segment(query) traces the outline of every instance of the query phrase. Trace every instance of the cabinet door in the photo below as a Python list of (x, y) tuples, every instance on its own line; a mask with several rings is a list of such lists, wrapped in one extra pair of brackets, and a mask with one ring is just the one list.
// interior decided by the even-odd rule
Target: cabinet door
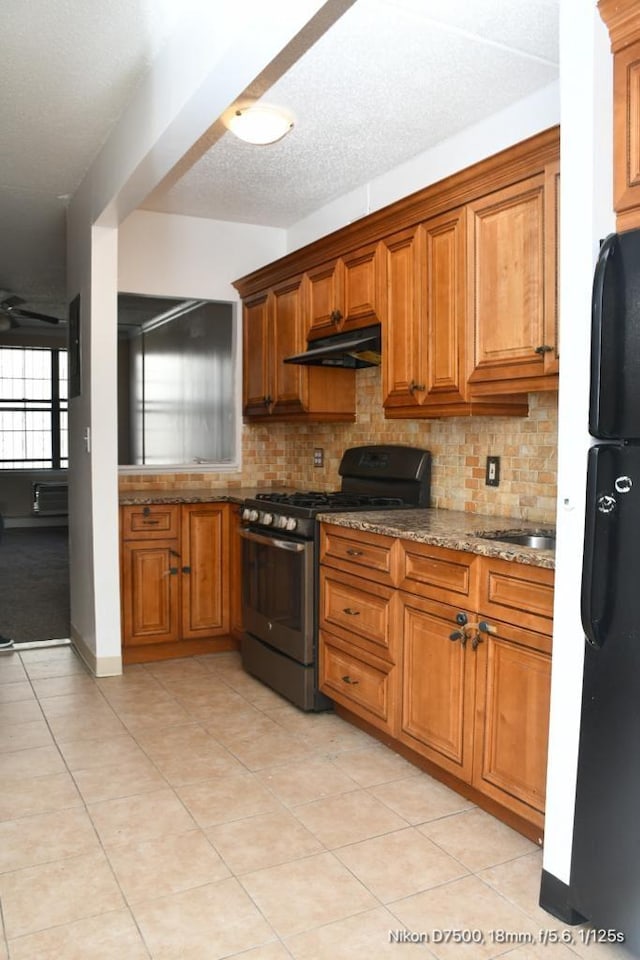
[(378, 293), (379, 289), (378, 278), (378, 244), (373, 244), (343, 257), (344, 270), (342, 314), (341, 329), (346, 331), (358, 329), (376, 323), (379, 318)]
[(416, 406), (426, 387), (426, 337), (420, 309), (420, 287), (423, 256), (423, 234), (419, 228), (412, 228), (385, 239), (381, 245), (380, 257), (381, 295), (383, 321), (383, 403), (386, 410), (412, 408)]
[(504, 385), (502, 392), (514, 392), (518, 381), (545, 377), (545, 362), (547, 327), (545, 320), (545, 273), (547, 266), (545, 254), (545, 176), (540, 174), (468, 204), (469, 308), (471, 320), (470, 340), (474, 345), (473, 370), (470, 377), (471, 384), (488, 383), (491, 389), (499, 392), (501, 380)]
[(495, 633), (486, 635), (477, 650), (477, 713), (473, 784), (484, 793), (529, 820), (541, 825), (544, 808), (547, 759), (551, 668), (551, 638), (492, 621)]
[(181, 568), (182, 604), (182, 639), (191, 639), (227, 634), (229, 630), (229, 592), (228, 505), (194, 504), (182, 506), (182, 550), (180, 562)]
[(466, 330), (466, 223), (464, 210), (456, 210), (426, 222), (423, 227), (425, 236), (424, 309), (426, 328), (426, 341), (427, 371), (425, 404), (456, 402), (466, 400), (467, 357)]
[[(623, 212), (640, 207), (640, 40), (616, 52), (614, 59), (614, 209), (618, 212)], [(640, 225), (640, 218), (636, 211), (633, 223), (625, 220), (623, 229), (629, 229)]]
[(306, 346), (303, 331), (303, 302), (304, 290), (302, 277), (298, 277), (273, 289), (273, 341), (270, 347), (272, 354), (272, 378), (273, 414), (277, 414), (302, 412), (304, 408), (304, 387), (308, 378), (308, 368), (294, 364), (282, 363), (285, 357), (302, 352)]
[(307, 339), (325, 337), (339, 330), (343, 315), (344, 268), (342, 260), (327, 263), (307, 272), (309, 315), (309, 323), (307, 331)]
[(243, 356), (243, 413), (247, 416), (264, 416), (269, 415), (271, 398), (270, 393), (270, 353), (273, 348), (271, 333), (269, 294), (265, 293), (245, 302), (243, 306), (243, 341), (244, 345)]
[(122, 583), (123, 645), (128, 646), (176, 641), (179, 637), (179, 581), (180, 575), (179, 540), (165, 540), (141, 541), (126, 540), (122, 544)]
[(545, 166), (545, 325), (544, 344), (546, 348), (543, 354), (545, 375), (559, 374), (559, 333), (560, 327), (559, 304), (559, 287), (560, 217), (560, 162), (556, 161)]
[(465, 781), (471, 781), (472, 766), (475, 676), (475, 658), (468, 641), (464, 646), (459, 640), (451, 641), (450, 634), (457, 629), (455, 608), (449, 608), (401, 593), (404, 644), (402, 661), (400, 739), (418, 753)]

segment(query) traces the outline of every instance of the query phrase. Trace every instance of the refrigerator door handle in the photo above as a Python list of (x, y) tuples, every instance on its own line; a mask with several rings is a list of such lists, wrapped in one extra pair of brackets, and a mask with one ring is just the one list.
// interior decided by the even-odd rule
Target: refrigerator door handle
[(610, 234), (602, 243), (599, 253), (594, 274), (592, 297), (591, 375), (589, 422), (590, 432), (595, 435), (599, 434), (601, 385), (603, 351), (602, 346), (603, 330), (605, 285), (609, 264), (617, 243), (617, 234)]
[[(610, 561), (617, 548), (615, 531), (619, 504), (613, 489), (607, 490), (611, 479), (607, 469), (607, 463), (611, 458), (613, 447), (609, 444), (592, 446), (588, 453), (584, 545), (581, 592), (581, 619), (586, 639), (591, 646), (601, 648), (605, 642), (612, 598), (614, 592), (612, 581), (614, 566)], [(631, 489), (631, 478), (624, 476), (625, 480)]]
[(582, 577), (581, 594), (581, 616), (583, 629), (587, 640), (592, 646), (601, 647), (601, 641), (598, 628), (603, 611), (599, 610), (594, 588), (595, 543), (596, 507), (595, 503), (588, 501), (586, 513)]

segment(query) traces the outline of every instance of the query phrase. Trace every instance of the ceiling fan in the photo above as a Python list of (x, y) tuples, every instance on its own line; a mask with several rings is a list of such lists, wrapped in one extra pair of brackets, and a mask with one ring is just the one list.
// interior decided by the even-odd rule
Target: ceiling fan
[(19, 306), (25, 302), (21, 297), (9, 295), (4, 295), (4, 291), (0, 291), (0, 332), (5, 332), (14, 327), (20, 326), (20, 319), (33, 319), (52, 324), (59, 324), (60, 320), (55, 317), (28, 309), (23, 308)]

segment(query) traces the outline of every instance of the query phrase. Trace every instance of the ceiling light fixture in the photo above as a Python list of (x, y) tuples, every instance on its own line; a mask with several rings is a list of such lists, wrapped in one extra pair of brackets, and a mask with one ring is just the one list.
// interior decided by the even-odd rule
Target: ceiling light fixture
[(229, 116), (227, 125), (236, 136), (249, 143), (257, 145), (264, 145), (276, 142), (284, 137), (292, 128), (294, 124), (292, 117), (282, 109), (263, 104), (256, 104), (235, 109)]

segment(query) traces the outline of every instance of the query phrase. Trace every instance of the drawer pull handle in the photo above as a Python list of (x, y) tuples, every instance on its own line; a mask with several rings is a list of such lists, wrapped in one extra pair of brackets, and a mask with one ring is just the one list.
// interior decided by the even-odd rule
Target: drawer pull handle
[(357, 685), (359, 682), (359, 680), (355, 680), (350, 677), (351, 676), (346, 675), (342, 677), (343, 682), (347, 684), (353, 685)]
[(343, 608), (343, 612), (348, 615), (351, 616), (356, 616), (360, 615), (360, 611), (352, 608), (346, 607), (348, 608)]
[(362, 556), (364, 551), (351, 548), (350, 548), (346, 550), (347, 554), (348, 555), (354, 557)]
[(142, 522), (146, 525), (157, 525), (161, 522), (160, 521), (159, 519), (152, 519), (144, 518)]

